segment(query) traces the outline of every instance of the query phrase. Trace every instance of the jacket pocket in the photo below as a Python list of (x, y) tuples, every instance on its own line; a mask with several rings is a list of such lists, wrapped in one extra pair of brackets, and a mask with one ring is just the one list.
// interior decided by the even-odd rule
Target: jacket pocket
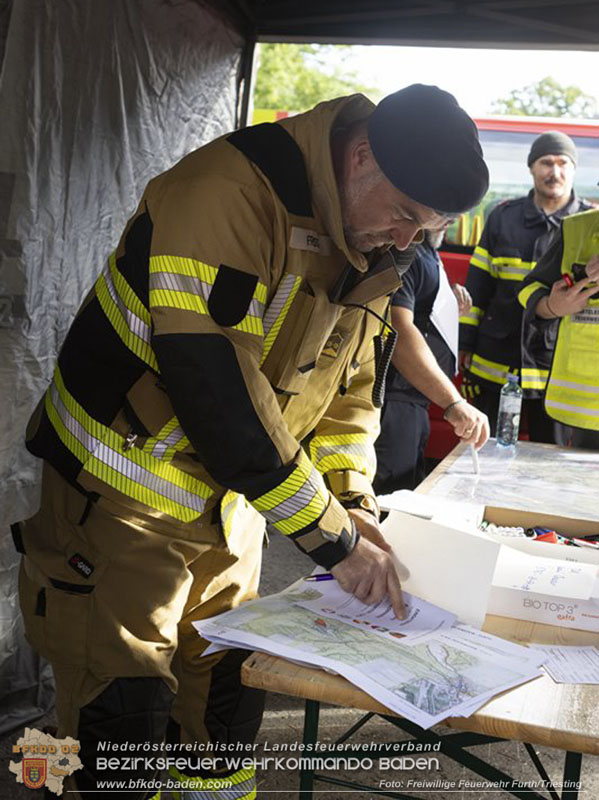
[(277, 393), (295, 395), (302, 392), (342, 311), (342, 307), (331, 303), (323, 290), (312, 291), (306, 283), (298, 292), (268, 356), (262, 368)]

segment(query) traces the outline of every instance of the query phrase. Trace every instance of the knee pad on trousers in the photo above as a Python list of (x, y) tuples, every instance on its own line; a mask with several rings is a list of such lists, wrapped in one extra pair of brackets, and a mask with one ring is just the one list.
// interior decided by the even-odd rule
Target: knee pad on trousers
[[(264, 707), (265, 691), (243, 686), (240, 677), (240, 670), (243, 662), (251, 652), (244, 650), (234, 649), (227, 652), (212, 670), (204, 715), (204, 723), (211, 741), (221, 743), (253, 743), (261, 724)], [(167, 731), (167, 741), (174, 743), (180, 742), (180, 725), (170, 718)], [(216, 773), (200, 770), (187, 769), (185, 773), (187, 777), (208, 777)], [(219, 770), (217, 774), (222, 777), (228, 773)]]
[[(80, 710), (77, 738), (80, 742), (81, 748), (79, 756), (84, 768), (75, 773), (77, 788), (85, 793), (86, 800), (93, 800), (105, 797), (104, 793), (95, 793), (97, 780), (126, 780), (140, 778), (152, 779), (155, 773), (149, 774), (143, 766), (143, 761), (139, 762), (136, 769), (126, 770), (98, 770), (97, 757), (117, 757), (121, 759), (125, 755), (135, 757), (152, 756), (156, 753), (140, 751), (114, 752), (97, 750), (97, 742), (140, 742), (161, 743), (164, 738), (174, 695), (162, 679), (155, 677), (139, 677), (135, 678), (117, 678), (98, 696)], [(147, 791), (140, 790), (139, 800), (147, 796)], [(128, 794), (130, 800), (138, 800), (138, 795)]]

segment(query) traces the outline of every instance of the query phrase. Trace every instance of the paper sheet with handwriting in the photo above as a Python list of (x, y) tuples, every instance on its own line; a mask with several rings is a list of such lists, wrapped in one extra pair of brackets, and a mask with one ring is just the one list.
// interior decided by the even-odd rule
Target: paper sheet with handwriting
[(597, 565), (562, 561), (529, 555), (502, 545), (493, 579), (493, 585), (498, 587), (574, 599), (587, 600), (592, 593), (597, 574)]

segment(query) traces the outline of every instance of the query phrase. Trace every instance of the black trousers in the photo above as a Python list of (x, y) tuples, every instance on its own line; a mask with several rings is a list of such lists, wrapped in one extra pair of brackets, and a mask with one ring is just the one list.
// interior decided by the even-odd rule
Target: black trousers
[(377, 471), (373, 486), (377, 494), (387, 494), (399, 489), (413, 489), (425, 478), (424, 452), (430, 431), (430, 426), (427, 406), (390, 397), (386, 400), (381, 417), (381, 432), (375, 444), (377, 459)]
[[(599, 432), (567, 426), (549, 417), (544, 407), (544, 398), (534, 399), (524, 398), (523, 403), (523, 416), (528, 432), (530, 441), (535, 442), (556, 444), (565, 447), (599, 450)], [(491, 436), (496, 436), (496, 431), (498, 410), (500, 394), (479, 384), (480, 392), (469, 401), (488, 416), (491, 430)]]

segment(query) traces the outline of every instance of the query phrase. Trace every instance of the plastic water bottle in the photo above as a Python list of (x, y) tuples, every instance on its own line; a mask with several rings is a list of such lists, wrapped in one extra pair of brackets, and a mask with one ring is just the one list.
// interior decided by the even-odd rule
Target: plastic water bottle
[(523, 394), (516, 375), (509, 374), (507, 381), (501, 389), (498, 413), (496, 436), (497, 444), (504, 447), (515, 446), (517, 442), (519, 429)]

